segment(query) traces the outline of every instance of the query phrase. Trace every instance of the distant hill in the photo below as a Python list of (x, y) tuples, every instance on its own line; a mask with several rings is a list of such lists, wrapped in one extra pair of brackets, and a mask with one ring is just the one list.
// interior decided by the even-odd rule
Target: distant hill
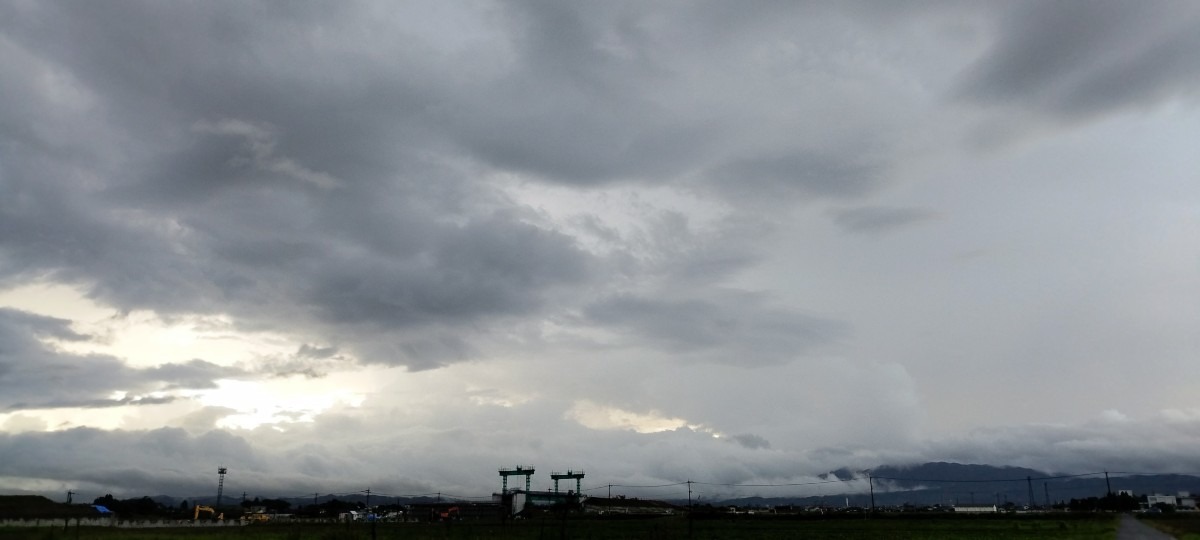
[[(1104, 496), (1108, 491), (1131, 490), (1137, 495), (1156, 494), (1175, 494), (1181, 491), (1200, 493), (1200, 477), (1188, 475), (1141, 475), (1133, 476), (1111, 475), (1107, 483), (1103, 475), (1077, 476), (1018, 467), (1000, 467), (985, 465), (935, 462), (908, 466), (881, 466), (869, 471), (874, 480), (876, 507), (909, 504), (917, 506), (965, 504), (1004, 504), (1010, 502), (1019, 506), (1030, 505), (1031, 498), (1034, 505), (1056, 504), (1074, 499)], [(865, 507), (870, 505), (870, 494), (865, 492), (846, 493), (800, 497), (747, 497), (724, 500), (717, 504), (743, 506), (816, 505)], [(820, 476), (825, 479), (849, 481), (856, 478), (865, 479), (867, 473), (855, 473), (845, 468)]]

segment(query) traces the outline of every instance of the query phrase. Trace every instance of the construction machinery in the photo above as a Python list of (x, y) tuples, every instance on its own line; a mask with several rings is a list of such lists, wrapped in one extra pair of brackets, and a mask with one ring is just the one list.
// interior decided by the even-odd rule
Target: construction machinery
[(216, 509), (212, 507), (201, 505), (196, 505), (194, 509), (194, 513), (193, 522), (198, 521), (202, 513), (212, 520), (220, 521), (224, 519), (223, 512), (218, 513)]
[(241, 517), (242, 521), (248, 524), (259, 523), (264, 523), (269, 522), (271, 518), (268, 514), (260, 513), (252, 513), (250, 514), (246, 514)]

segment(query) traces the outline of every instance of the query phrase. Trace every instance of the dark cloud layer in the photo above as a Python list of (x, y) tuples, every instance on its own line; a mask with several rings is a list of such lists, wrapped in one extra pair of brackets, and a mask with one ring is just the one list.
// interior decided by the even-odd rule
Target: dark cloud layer
[(1066, 120), (1079, 120), (1131, 107), (1145, 107), (1175, 97), (1195, 98), (1200, 75), (1200, 59), (1192, 52), (1200, 48), (1200, 10), (1193, 5), (1169, 2), (1138, 4), (1109, 0), (1097, 2), (1028, 2), (1017, 4), (1001, 23), (993, 46), (966, 72), (959, 91), (962, 97), (983, 103), (1004, 105)]
[[(476, 176), (488, 171), (526, 172), (548, 183), (599, 184), (623, 181), (670, 185), (702, 170), (715, 194), (734, 200), (796, 200), (857, 197), (872, 191), (880, 182), (878, 164), (847, 154), (860, 148), (809, 149), (803, 144), (750, 158), (706, 154), (707, 143), (737, 135), (716, 131), (680, 93), (692, 85), (654, 52), (662, 37), (644, 27), (659, 15), (627, 7), (516, 6), (477, 29), (481, 36), (465, 50), (395, 31), (348, 6), (190, 5), (120, 4), (105, 6), (47, 3), (3, 7), (8, 97), (0, 185), (8, 195), (0, 205), (0, 281), (36, 275), (86, 287), (90, 296), (124, 310), (149, 309), (162, 313), (227, 313), (243, 328), (272, 329), (339, 346), (370, 361), (427, 368), (477, 355), (467, 328), (486, 329), (507, 317), (531, 316), (571, 307), (546, 304), (555, 291), (602, 284), (611, 277), (591, 270), (608, 264), (579, 248), (574, 238), (523, 220), (525, 209)], [(330, 41), (315, 30), (318, 26), (340, 32), (357, 24), (373, 30)]]
[(792, 360), (834, 343), (848, 332), (843, 323), (766, 306), (762, 296), (727, 292), (712, 299), (654, 299), (625, 295), (613, 296), (588, 306), (584, 312), (590, 323), (599, 327), (609, 327), (638, 338), (637, 343), (644, 341), (670, 352), (717, 362), (748, 366), (773, 364)]
[(830, 156), (791, 150), (787, 155), (739, 160), (718, 167), (711, 175), (720, 190), (732, 198), (750, 197), (786, 201), (802, 200), (822, 197), (855, 198), (870, 192), (879, 185), (879, 175), (875, 166), (858, 161), (866, 159), (839, 155)]
[(844, 209), (837, 211), (834, 218), (835, 223), (847, 232), (868, 234), (875, 233), (883, 233), (919, 223), (937, 217), (934, 213), (928, 210), (915, 208), (885, 207), (871, 206)]
[[(5, 276), (45, 275), (87, 287), (92, 296), (125, 309), (234, 314), (244, 326), (305, 333), (334, 342), (338, 326), (391, 332), (398, 350), (409, 346), (404, 329), (471, 324), (488, 317), (526, 314), (538, 310), (544, 290), (585, 281), (587, 258), (568, 237), (525, 224), (493, 190), (471, 181), (460, 166), (428, 158), (437, 130), (423, 128), (426, 103), (413, 86), (424, 84), (420, 58), (396, 58), (403, 66), (382, 67), (369, 53), (378, 43), (343, 44), (324, 49), (314, 58), (299, 56), (303, 50), (322, 47), (301, 29), (318, 20), (338, 24), (339, 10), (284, 10), (266, 26), (247, 26), (251, 13), (265, 6), (237, 6), (232, 12), (212, 6), (162, 6), (127, 4), (104, 7), (49, 4), (6, 7), (9, 47), (80, 93), (78, 121), (86, 132), (113, 132), (103, 143), (64, 130), (58, 134), (5, 132), (3, 191), (13, 196), (0, 203), (0, 260)], [(31, 81), (17, 93), (30, 101), (6, 125), (35, 127), (62, 105)], [(110, 152), (97, 162), (57, 162), (51, 155), (77, 145), (90, 152)], [(419, 365), (439, 360), (401, 356), (387, 361)], [(44, 32), (59, 35), (64, 41), (43, 47)]]

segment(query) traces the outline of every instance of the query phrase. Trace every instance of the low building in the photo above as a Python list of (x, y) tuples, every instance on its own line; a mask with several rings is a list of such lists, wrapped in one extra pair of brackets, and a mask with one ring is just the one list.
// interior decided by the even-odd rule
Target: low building
[(957, 505), (952, 508), (955, 513), (970, 513), (974, 514), (987, 513), (998, 513), (998, 507), (995, 505)]
[(1175, 496), (1171, 495), (1165, 495), (1155, 494), (1153, 495), (1147, 495), (1147, 506), (1152, 508), (1159, 504), (1170, 506), (1177, 506), (1177, 501)]
[(676, 513), (680, 508), (674, 505), (661, 501), (621, 497), (614, 498), (588, 497), (582, 503), (583, 508), (586, 513), (605, 515), (610, 514), (633, 515), (670, 515)]
[(509, 509), (512, 515), (519, 514), (527, 509), (546, 508), (569, 508), (578, 509), (580, 502), (580, 497), (572, 491), (564, 492), (511, 490), (502, 494), (493, 494), (493, 502)]

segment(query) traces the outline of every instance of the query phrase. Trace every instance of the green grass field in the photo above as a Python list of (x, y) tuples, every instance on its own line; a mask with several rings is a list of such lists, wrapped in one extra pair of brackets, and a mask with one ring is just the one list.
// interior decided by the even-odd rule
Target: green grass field
[(175, 529), (57, 528), (0, 529), (0, 539), (43, 540), (97, 539), (173, 540), (178, 539), (213, 540), (307, 540), (428, 539), (484, 539), (491, 538), (521, 540), (550, 539), (607, 540), (628, 539), (830, 539), (847, 540), (884, 538), (902, 540), (947, 539), (951, 540), (1024, 539), (1098, 539), (1115, 538), (1116, 517), (1102, 515), (1065, 519), (1046, 517), (943, 517), (917, 518), (878, 517), (873, 519), (795, 519), (777, 518), (697, 519), (690, 522), (684, 517), (618, 520), (547, 517), (506, 524), (459, 522), (450, 525), (430, 524), (377, 524), (373, 530), (370, 524), (269, 524), (230, 528)]

